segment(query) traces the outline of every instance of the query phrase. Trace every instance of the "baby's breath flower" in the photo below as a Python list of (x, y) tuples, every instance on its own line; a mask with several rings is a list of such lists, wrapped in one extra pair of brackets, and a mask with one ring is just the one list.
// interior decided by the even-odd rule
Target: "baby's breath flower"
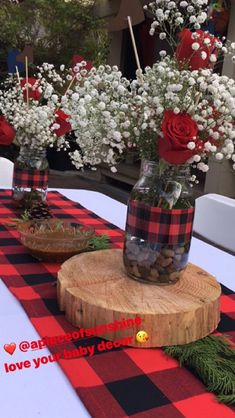
[(195, 142), (191, 141), (187, 144), (187, 148), (191, 150), (195, 149), (195, 145), (196, 147)]
[[(204, 61), (207, 57), (207, 53), (204, 51), (202, 51), (201, 53), (201, 57)], [(211, 61), (211, 56), (210, 59)]]
[(225, 157), (224, 156), (221, 152), (217, 152), (219, 153), (216, 153), (215, 158), (220, 161), (221, 160)]
[(166, 38), (166, 33), (165, 32), (161, 32), (159, 35), (159, 37), (162, 41), (163, 40)]
[(165, 57), (167, 54), (168, 53), (164, 50), (161, 50), (159, 53), (159, 54), (161, 57)]
[(192, 45), (192, 49), (196, 51), (197, 50), (200, 48), (200, 44), (198, 42), (194, 42)]
[(217, 58), (215, 54), (211, 54), (210, 56), (210, 60), (213, 64), (214, 63), (217, 61)]

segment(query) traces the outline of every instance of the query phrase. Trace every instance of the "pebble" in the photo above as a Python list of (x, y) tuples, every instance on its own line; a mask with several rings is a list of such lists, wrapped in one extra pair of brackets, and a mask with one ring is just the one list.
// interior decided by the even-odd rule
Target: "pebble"
[(132, 261), (136, 261), (136, 255), (134, 254), (128, 254), (128, 259)]
[(181, 261), (182, 255), (180, 254), (175, 254), (174, 256), (174, 260), (177, 261)]
[(159, 282), (162, 283), (167, 283), (171, 282), (169, 280), (169, 276), (166, 274), (161, 274), (158, 279)]
[(173, 281), (177, 280), (180, 276), (180, 272), (176, 271), (178, 272), (172, 272), (169, 276), (170, 280), (174, 280)]
[(164, 249), (161, 250), (161, 254), (166, 257), (173, 257), (175, 253), (173, 250), (164, 248)]
[(144, 261), (141, 263), (142, 266), (148, 268), (149, 269), (152, 263), (148, 260)]
[(137, 265), (135, 265), (132, 267), (132, 271), (133, 275), (140, 278), (141, 276), (141, 275), (137, 267)]
[(126, 246), (126, 247), (129, 253), (130, 252), (134, 254), (137, 255), (140, 253), (140, 247), (134, 243), (130, 242), (131, 243), (127, 243)]
[(172, 258), (164, 258), (160, 260), (159, 263), (160, 266), (165, 267), (169, 266), (172, 262)]
[(179, 280), (181, 273), (187, 265), (188, 257), (188, 252), (186, 246), (169, 245), (169, 249), (165, 244), (162, 248), (160, 244), (151, 244), (143, 241), (136, 238), (135, 240), (127, 241), (126, 244), (124, 258), (124, 263), (128, 273), (144, 281), (159, 284), (175, 283)]
[(147, 260), (148, 258), (148, 254), (143, 252), (141, 252), (137, 257), (137, 263), (142, 263), (142, 262)]
[(171, 263), (170, 265), (166, 267), (165, 271), (169, 274), (175, 271), (175, 266)]
[(176, 247), (175, 253), (178, 254), (183, 254), (185, 251), (184, 247), (178, 247), (177, 249)]
[(149, 274), (150, 270), (149, 267), (147, 268), (143, 266), (139, 266), (139, 268), (138, 269), (141, 276), (143, 278), (147, 280), (149, 278)]
[(150, 272), (150, 277), (156, 280), (157, 279), (159, 278), (159, 272), (155, 269), (151, 269)]
[(163, 274), (165, 272), (165, 268), (162, 267), (157, 265), (156, 267), (157, 267), (158, 272)]
[(156, 254), (153, 253), (149, 255), (149, 258), (148, 258), (152, 265), (155, 261), (156, 261), (159, 255), (159, 253), (154, 253)]

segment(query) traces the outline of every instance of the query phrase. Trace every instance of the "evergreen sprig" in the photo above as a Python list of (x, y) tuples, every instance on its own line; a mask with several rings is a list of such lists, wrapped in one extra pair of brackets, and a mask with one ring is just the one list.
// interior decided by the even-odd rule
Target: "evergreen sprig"
[(109, 242), (109, 238), (106, 234), (99, 236), (95, 236), (92, 238), (91, 239), (89, 243), (88, 249), (91, 250), (95, 251), (96, 250), (100, 250), (109, 248), (110, 244)]
[(165, 353), (172, 357), (176, 358), (180, 363), (182, 365), (187, 367), (195, 373), (203, 382), (207, 388), (208, 391), (215, 393), (219, 402), (227, 404), (235, 404), (235, 351), (233, 347), (231, 347), (225, 337), (219, 336), (208, 336), (195, 342), (179, 346), (164, 347)]

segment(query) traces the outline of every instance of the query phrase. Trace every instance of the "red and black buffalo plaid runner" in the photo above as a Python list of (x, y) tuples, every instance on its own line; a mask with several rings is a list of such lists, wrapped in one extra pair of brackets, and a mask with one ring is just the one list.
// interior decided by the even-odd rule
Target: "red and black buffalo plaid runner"
[(48, 186), (48, 177), (49, 171), (47, 170), (22, 169), (17, 167), (14, 167), (13, 180), (13, 187), (26, 188), (42, 189), (46, 189)]
[(175, 209), (169, 210), (150, 206), (136, 200), (131, 200), (128, 205), (128, 209), (126, 229), (128, 233), (139, 238), (154, 244), (157, 243), (173, 245), (178, 244), (183, 244), (190, 241), (194, 215), (194, 208), (182, 209)]
[[(190, 372), (173, 359), (166, 356), (161, 349), (148, 349), (119, 348), (100, 352), (96, 351), (94, 356), (60, 360), (59, 364), (93, 418), (205, 418), (234, 418), (234, 408), (218, 403), (214, 395), (206, 391), (204, 385)], [(16, 216), (11, 206), (11, 191), (0, 191), (0, 276), (9, 289), (21, 303), (28, 316), (41, 337), (50, 336), (56, 336), (74, 331), (74, 327), (68, 323), (63, 314), (58, 307), (54, 282), (59, 265), (40, 262), (31, 257), (19, 242), (17, 231), (6, 225), (10, 218)], [(56, 217), (75, 221), (95, 227), (98, 234), (108, 234), (113, 247), (121, 249), (123, 241), (123, 232), (78, 204), (70, 201), (56, 192), (49, 192), (48, 198), (51, 209)], [(235, 339), (235, 294), (223, 286), (223, 294), (221, 298), (221, 320), (218, 331)], [(92, 344), (96, 345), (101, 340), (95, 337), (68, 343), (63, 347), (69, 350)], [(50, 371), (48, 367), (48, 376)]]

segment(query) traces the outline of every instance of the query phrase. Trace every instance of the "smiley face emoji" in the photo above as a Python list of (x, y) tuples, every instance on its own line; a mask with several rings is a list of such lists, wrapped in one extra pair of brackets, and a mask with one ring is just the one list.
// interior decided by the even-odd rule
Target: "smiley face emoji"
[(140, 332), (139, 330), (137, 334), (136, 335), (136, 341), (140, 343), (146, 343), (149, 339), (149, 337), (146, 331), (142, 330)]

